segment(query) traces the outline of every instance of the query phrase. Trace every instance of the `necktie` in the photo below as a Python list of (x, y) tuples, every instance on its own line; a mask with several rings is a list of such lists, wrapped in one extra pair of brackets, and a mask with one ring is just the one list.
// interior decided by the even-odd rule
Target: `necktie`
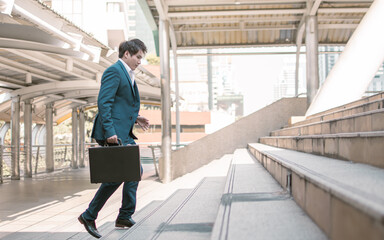
[(134, 84), (134, 73), (131, 69), (129, 72), (129, 75), (132, 83), (133, 86)]

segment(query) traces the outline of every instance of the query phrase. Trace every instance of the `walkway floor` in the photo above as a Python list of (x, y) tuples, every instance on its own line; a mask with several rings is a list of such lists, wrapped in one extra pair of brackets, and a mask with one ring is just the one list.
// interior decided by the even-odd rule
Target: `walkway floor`
[[(88, 235), (83, 228), (77, 221), (79, 214), (85, 210), (100, 184), (90, 184), (88, 168), (74, 170), (68, 169), (50, 174), (43, 174), (30, 179), (25, 179), (18, 181), (8, 181), (0, 185), (0, 239), (29, 239), (81, 239)], [(144, 170), (143, 180), (139, 183), (137, 210), (138, 212), (153, 201), (164, 200), (179, 189), (193, 188), (203, 177), (218, 176), (226, 176), (230, 161), (221, 161), (217, 160), (168, 184), (160, 183), (154, 173), (153, 164), (143, 164)], [(119, 188), (108, 201), (100, 213), (96, 223), (101, 233), (110, 231), (111, 222), (115, 221), (121, 202), (121, 188)]]

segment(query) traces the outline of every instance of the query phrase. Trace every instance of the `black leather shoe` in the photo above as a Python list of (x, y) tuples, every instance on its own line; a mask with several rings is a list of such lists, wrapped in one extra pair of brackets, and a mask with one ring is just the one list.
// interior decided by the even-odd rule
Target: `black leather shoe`
[(127, 219), (116, 219), (115, 223), (115, 227), (118, 228), (129, 228), (133, 226), (136, 222), (131, 218)]
[(85, 228), (89, 234), (96, 238), (100, 238), (102, 237), (98, 231), (95, 224), (95, 221), (92, 221), (86, 220), (81, 214), (78, 218), (79, 222), (84, 225)]

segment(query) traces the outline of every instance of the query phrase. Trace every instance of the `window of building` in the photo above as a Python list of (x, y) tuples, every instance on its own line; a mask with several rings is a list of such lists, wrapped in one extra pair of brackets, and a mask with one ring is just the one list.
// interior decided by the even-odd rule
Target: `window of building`
[(123, 7), (121, 2), (107, 2), (107, 11), (108, 13), (112, 13), (123, 12)]
[(46, 2), (50, 2), (52, 8), (60, 13), (74, 23), (79, 26), (82, 26), (83, 21), (82, 23), (83, 4), (82, 0), (54, 0), (50, 1), (46, 1)]

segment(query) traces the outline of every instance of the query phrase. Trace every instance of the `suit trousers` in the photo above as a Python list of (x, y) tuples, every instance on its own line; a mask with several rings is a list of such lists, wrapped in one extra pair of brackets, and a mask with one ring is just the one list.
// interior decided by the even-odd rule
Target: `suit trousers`
[[(93, 199), (90, 203), (89, 206), (83, 214), (83, 217), (87, 220), (94, 221), (97, 217), (99, 212), (109, 198), (116, 190), (123, 183), (119, 182), (113, 182), (109, 183), (102, 183), (98, 190)], [(138, 181), (134, 181), (130, 182), (124, 182), (123, 188), (122, 205), (119, 211), (118, 218), (121, 219), (128, 219), (132, 216), (135, 211), (136, 205), (136, 193), (138, 185)]]
[[(123, 182), (110, 182), (108, 183), (102, 183), (100, 186), (93, 199), (86, 210), (82, 215), (86, 220), (93, 221), (97, 218), (99, 212), (110, 197), (119, 187)], [(122, 204), (118, 216), (119, 219), (128, 219), (132, 216), (135, 211), (136, 205), (136, 194), (139, 182), (137, 181), (131, 181), (129, 182), (124, 182), (122, 193)], [(134, 140), (130, 138), (129, 144), (135, 144)], [(141, 165), (141, 173), (144, 171)], [(97, 141), (101, 145), (103, 145), (102, 142)]]

